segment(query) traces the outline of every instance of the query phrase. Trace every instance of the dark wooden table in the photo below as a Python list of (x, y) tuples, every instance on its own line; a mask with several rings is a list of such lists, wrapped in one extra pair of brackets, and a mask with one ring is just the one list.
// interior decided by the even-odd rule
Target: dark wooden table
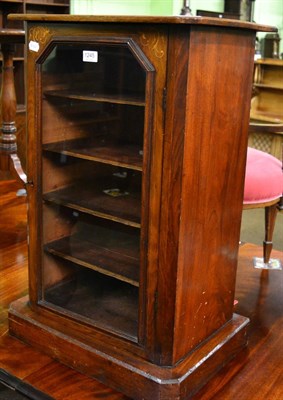
[[(250, 318), (251, 322), (249, 326), (249, 340), (247, 348), (234, 359), (224, 368), (195, 396), (193, 400), (281, 400), (283, 396), (283, 298), (282, 294), (283, 282), (283, 271), (263, 271), (253, 268), (252, 257), (262, 255), (262, 247), (251, 244), (245, 244), (240, 247), (235, 298), (239, 302), (235, 307), (235, 311)], [(10, 180), (0, 182), (0, 343), (0, 367), (10, 372), (24, 381), (33, 385), (58, 400), (92, 400), (96, 399), (113, 400), (130, 400), (129, 398), (106, 386), (61, 364), (35, 349), (10, 336), (8, 332), (7, 312), (10, 303), (26, 294), (28, 289), (28, 274), (26, 197), (15, 195), (22, 185), (14, 181)], [(274, 257), (279, 258), (283, 263), (283, 253), (274, 249)]]

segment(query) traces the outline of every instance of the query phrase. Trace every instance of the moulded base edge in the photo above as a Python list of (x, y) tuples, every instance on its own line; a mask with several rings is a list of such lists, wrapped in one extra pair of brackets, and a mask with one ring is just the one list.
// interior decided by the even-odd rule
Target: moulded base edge
[(9, 328), (10, 334), (31, 345), (61, 362), (115, 389), (136, 400), (183, 400), (188, 399), (207, 383), (209, 379), (240, 351), (247, 343), (247, 337), (246, 328), (249, 321), (247, 318), (234, 314), (232, 319), (199, 346), (175, 367), (162, 367), (142, 359), (135, 355), (122, 354), (117, 358), (117, 348), (114, 356), (95, 347), (95, 343), (91, 346), (73, 337), (72, 332), (64, 333), (48, 326), (48, 318), (44, 321), (41, 315), (40, 322), (35, 312), (30, 309), (25, 297), (11, 304), (9, 312)]

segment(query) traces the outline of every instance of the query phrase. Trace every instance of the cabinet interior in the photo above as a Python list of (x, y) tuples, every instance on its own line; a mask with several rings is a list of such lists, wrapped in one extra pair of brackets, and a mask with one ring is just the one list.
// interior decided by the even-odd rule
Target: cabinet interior
[(138, 329), (138, 307), (140, 296), (142, 218), (144, 159), (146, 72), (142, 64), (126, 44), (83, 43), (65, 42), (52, 45), (39, 63), (40, 67), (41, 97), (42, 102), (41, 115), (42, 166), (41, 170), (42, 192), (42, 297), (41, 302), (71, 316), (108, 329), (136, 340)]

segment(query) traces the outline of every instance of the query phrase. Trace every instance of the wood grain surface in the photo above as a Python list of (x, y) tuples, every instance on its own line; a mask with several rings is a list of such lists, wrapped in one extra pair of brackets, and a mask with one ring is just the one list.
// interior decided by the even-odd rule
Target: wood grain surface
[[(235, 307), (236, 312), (250, 318), (248, 347), (225, 367), (195, 396), (192, 400), (229, 400), (233, 399), (242, 400), (281, 400), (283, 396), (283, 349), (282, 345), (283, 331), (283, 299), (282, 295), (283, 281), (283, 271), (262, 272), (253, 268), (252, 261), (253, 256), (261, 256), (262, 248), (252, 244), (244, 244), (240, 248), (235, 299), (239, 302)], [(0, 347), (0, 367), (6, 370), (59, 400), (89, 400), (93, 399), (124, 400), (128, 398), (98, 382), (75, 371), (53, 360), (49, 357), (14, 338), (10, 337), (7, 331), (7, 314), (9, 303), (27, 293), (27, 255), (26, 232), (26, 197), (16, 196), (17, 190), (21, 188), (15, 181), (0, 181)], [(283, 253), (274, 250), (273, 257), (279, 257), (283, 263)]]

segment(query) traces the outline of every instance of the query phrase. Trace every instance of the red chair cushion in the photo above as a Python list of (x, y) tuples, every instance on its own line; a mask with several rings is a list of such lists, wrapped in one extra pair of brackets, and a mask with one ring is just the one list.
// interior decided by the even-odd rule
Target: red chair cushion
[(282, 196), (283, 190), (283, 181), (282, 162), (276, 158), (266, 153), (249, 147), (247, 154), (246, 172), (244, 192), (244, 204), (257, 204), (271, 201)]

